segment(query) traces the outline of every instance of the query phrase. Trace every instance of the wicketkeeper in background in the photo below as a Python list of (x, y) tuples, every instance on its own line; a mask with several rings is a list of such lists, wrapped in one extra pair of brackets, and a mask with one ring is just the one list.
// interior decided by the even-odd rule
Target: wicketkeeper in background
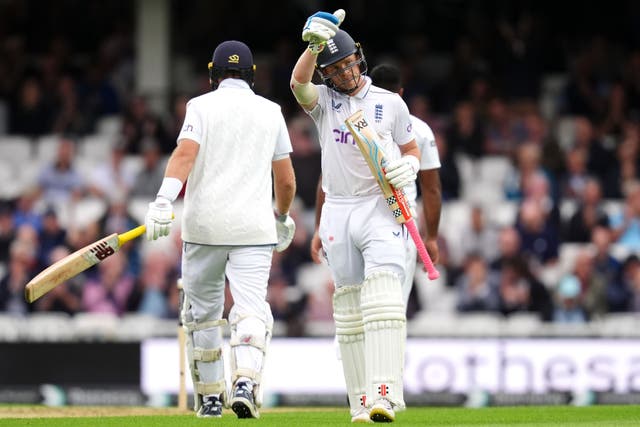
[[(225, 41), (216, 47), (209, 68), (213, 91), (189, 100), (183, 126), (167, 166), (164, 179), (155, 201), (150, 203), (146, 217), (147, 237), (151, 241), (169, 234), (172, 220), (172, 205), (186, 181), (182, 222), (182, 282), (186, 297), (183, 323), (187, 332), (187, 353), (195, 390), (195, 408), (199, 417), (221, 417), (223, 406), (230, 405), (239, 418), (258, 418), (261, 401), (260, 385), (264, 359), (271, 335), (273, 320), (266, 296), (273, 249), (282, 251), (290, 244), (296, 226), (288, 214), (296, 189), (294, 172), (289, 156), (292, 148), (280, 106), (252, 92), (255, 67), (250, 49), (240, 41)], [(234, 303), (229, 315), (232, 389), (227, 397), (222, 356), (225, 276), (228, 280)], [(272, 188), (275, 194), (275, 216), (273, 211)]]
[[(322, 154), (322, 183), (318, 204), (323, 204), (317, 231), (335, 282), (334, 317), (353, 422), (386, 422), (395, 420), (395, 411), (405, 407), (402, 395), (404, 358), (406, 335), (406, 320), (402, 289), (406, 266), (406, 245), (411, 243), (387, 207), (381, 191), (366, 162), (345, 125), (344, 120), (361, 108), (379, 135), (383, 151), (390, 154), (386, 177), (394, 187), (401, 188), (415, 181), (419, 167), (420, 153), (414, 138), (407, 106), (398, 95), (375, 87), (365, 75), (367, 68), (362, 49), (347, 32), (337, 29), (346, 14), (342, 9), (333, 13), (319, 12), (309, 17), (303, 28), (302, 40), (310, 43), (298, 60), (292, 72), (291, 87), (296, 100), (317, 124)], [(316, 67), (324, 83), (319, 86), (311, 82)]]

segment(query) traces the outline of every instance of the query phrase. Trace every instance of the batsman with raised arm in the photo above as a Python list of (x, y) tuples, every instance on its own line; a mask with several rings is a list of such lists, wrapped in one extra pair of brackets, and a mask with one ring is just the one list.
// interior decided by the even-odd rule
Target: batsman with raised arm
[[(296, 225), (288, 214), (296, 189), (294, 173), (289, 154), (292, 150), (285, 121), (280, 106), (252, 92), (255, 66), (250, 48), (240, 41), (225, 41), (216, 47), (209, 68), (213, 91), (189, 100), (183, 126), (165, 172), (165, 177), (155, 201), (150, 203), (146, 217), (147, 237), (151, 241), (170, 233), (172, 206), (186, 181), (182, 222), (182, 281), (185, 297), (182, 319), (186, 331), (187, 353), (195, 391), (195, 409), (199, 417), (221, 417), (223, 406), (229, 405), (239, 418), (258, 418), (261, 401), (260, 386), (265, 354), (271, 337), (273, 318), (266, 296), (273, 250), (281, 251), (287, 248), (293, 237)], [(225, 276), (228, 280), (234, 303), (229, 314), (232, 391), (227, 395), (222, 356)], [(273, 211), (272, 188), (275, 195), (275, 216)]]
[[(322, 155), (322, 189), (317, 193), (325, 198), (316, 231), (319, 236), (336, 286), (333, 303), (335, 324), (349, 400), (352, 422), (387, 422), (395, 420), (395, 411), (406, 408), (402, 395), (404, 358), (406, 335), (406, 319), (401, 286), (406, 273), (406, 245), (414, 243), (408, 241), (406, 231), (390, 214), (380, 189), (344, 121), (360, 109), (374, 126), (384, 153), (389, 153), (390, 160), (386, 168), (386, 179), (396, 188), (400, 189), (414, 182), (420, 165), (420, 153), (413, 134), (408, 108), (399, 95), (377, 88), (366, 75), (367, 66), (361, 46), (346, 32), (338, 28), (346, 13), (341, 9), (334, 13), (318, 12), (307, 19), (302, 31), (302, 39), (309, 44), (294, 66), (290, 87), (298, 102), (314, 121), (318, 130)], [(317, 70), (324, 84), (316, 85), (310, 81)]]

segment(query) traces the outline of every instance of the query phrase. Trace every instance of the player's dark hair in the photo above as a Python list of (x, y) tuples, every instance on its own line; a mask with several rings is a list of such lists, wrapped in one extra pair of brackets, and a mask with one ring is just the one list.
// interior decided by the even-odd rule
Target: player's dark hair
[(402, 88), (401, 73), (400, 69), (396, 66), (392, 64), (382, 63), (373, 68), (369, 74), (372, 79), (374, 85), (396, 93)]

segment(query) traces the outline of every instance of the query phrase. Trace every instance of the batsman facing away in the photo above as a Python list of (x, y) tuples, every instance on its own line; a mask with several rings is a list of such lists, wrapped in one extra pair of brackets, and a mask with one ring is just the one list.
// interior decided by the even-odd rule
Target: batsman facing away
[[(318, 12), (308, 18), (302, 30), (302, 39), (309, 44), (299, 58), (292, 72), (291, 89), (297, 101), (316, 123), (321, 146), (322, 186), (318, 193), (318, 203), (322, 208), (316, 232), (321, 241), (336, 286), (333, 302), (335, 324), (349, 401), (352, 422), (389, 422), (395, 420), (395, 412), (405, 408), (403, 396), (403, 372), (406, 335), (406, 320), (401, 284), (406, 274), (406, 245), (413, 244), (407, 241), (403, 228), (390, 214), (381, 190), (344, 121), (359, 110), (371, 119), (381, 148), (388, 156), (384, 179), (396, 190), (415, 182), (420, 165), (420, 151), (416, 143), (407, 106), (399, 95), (376, 87), (366, 75), (367, 65), (361, 46), (346, 32), (338, 28), (346, 15), (342, 9), (333, 13)], [(311, 82), (314, 72), (318, 73), (324, 84), (316, 85)]]
[[(168, 235), (171, 227), (172, 206), (186, 181), (181, 232), (183, 242), (181, 283), (185, 292), (181, 317), (186, 334), (187, 355), (195, 391), (195, 409), (198, 417), (221, 417), (223, 406), (230, 406), (239, 418), (258, 418), (262, 396), (260, 390), (265, 354), (268, 350), (273, 320), (266, 296), (273, 249), (281, 251), (287, 248), (293, 237), (296, 225), (288, 214), (296, 189), (295, 178), (289, 154), (292, 150), (284, 118), (278, 105), (253, 93), (255, 67), (250, 49), (240, 41), (225, 41), (215, 49), (209, 68), (212, 91), (189, 101), (183, 126), (166, 168), (164, 179), (155, 201), (149, 204), (145, 222), (147, 239), (152, 240)], [(222, 357), (223, 327), (227, 322), (223, 317), (225, 277), (228, 281), (234, 302), (229, 315), (232, 390), (227, 391)], [(273, 211), (272, 188), (275, 195), (275, 216)]]

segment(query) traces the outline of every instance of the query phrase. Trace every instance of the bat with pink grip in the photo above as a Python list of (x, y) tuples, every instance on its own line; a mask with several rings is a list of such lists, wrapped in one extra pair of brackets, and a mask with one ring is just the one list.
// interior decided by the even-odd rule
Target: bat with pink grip
[(439, 277), (439, 273), (435, 268), (418, 231), (416, 224), (411, 214), (411, 210), (402, 190), (394, 188), (388, 181), (385, 176), (384, 166), (386, 162), (384, 154), (375, 140), (376, 135), (369, 125), (361, 109), (345, 120), (346, 124), (384, 195), (388, 206), (397, 222), (406, 226), (416, 246), (419, 255), (424, 265), (430, 281)]
[(419, 233), (415, 222), (413, 217), (405, 222), (405, 226), (406, 226), (416, 246), (418, 254), (427, 272), (429, 280), (433, 280), (439, 278), (439, 273), (435, 267), (428, 253)]

